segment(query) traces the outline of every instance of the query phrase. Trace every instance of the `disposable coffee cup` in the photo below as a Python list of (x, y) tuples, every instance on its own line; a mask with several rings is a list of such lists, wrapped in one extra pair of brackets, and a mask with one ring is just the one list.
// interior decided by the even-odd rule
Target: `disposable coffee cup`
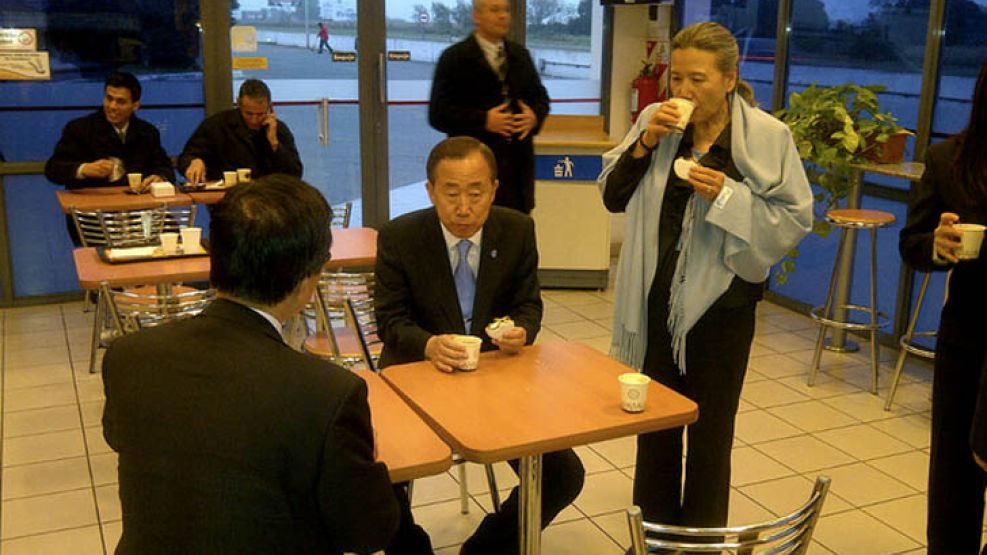
[(159, 236), (161, 247), (164, 254), (169, 255), (174, 254), (177, 252), (179, 233), (167, 232), (169, 233), (161, 233)]
[(952, 226), (962, 233), (960, 249), (956, 252), (956, 257), (961, 260), (969, 260), (978, 258), (984, 237), (986, 227), (984, 225), (968, 223), (959, 223)]
[(142, 183), (143, 177), (141, 173), (128, 173), (127, 176), (128, 184), (131, 191), (135, 193), (140, 193), (142, 189)]
[(236, 170), (237, 178), (237, 182), (242, 183), (248, 182), (251, 180), (251, 176), (252, 172), (251, 168), (239, 168)]
[(647, 396), (648, 386), (651, 380), (648, 376), (637, 372), (621, 374), (618, 378), (620, 384), (621, 400), (621, 407), (624, 411), (631, 412), (641, 412), (645, 409)]
[(223, 171), (223, 181), (225, 186), (229, 187), (233, 186), (237, 184), (237, 171)]
[(459, 369), (465, 371), (472, 371), (477, 369), (482, 342), (481, 337), (466, 335), (461, 335), (456, 337), (457, 342), (466, 349), (467, 358), (462, 364)]
[(695, 106), (694, 102), (683, 98), (672, 98), (667, 101), (677, 106), (680, 115), (680, 119), (672, 128), (679, 132), (683, 132), (691, 119)]
[(186, 227), (180, 229), (181, 242), (183, 250), (186, 254), (201, 251), (201, 235), (202, 229), (199, 227)]

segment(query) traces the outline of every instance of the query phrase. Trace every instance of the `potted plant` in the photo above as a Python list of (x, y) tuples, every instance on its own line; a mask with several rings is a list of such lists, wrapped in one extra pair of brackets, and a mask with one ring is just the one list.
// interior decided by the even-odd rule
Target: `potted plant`
[[(824, 216), (828, 210), (838, 207), (847, 196), (851, 187), (852, 165), (878, 162), (891, 163), (901, 161), (907, 136), (911, 133), (898, 125), (895, 117), (889, 113), (880, 111), (878, 95), (887, 88), (881, 85), (859, 85), (850, 83), (831, 87), (819, 87), (815, 83), (801, 92), (791, 94), (788, 107), (778, 111), (774, 114), (789, 126), (810, 182), (819, 186), (821, 192), (816, 194), (817, 209), (812, 231), (825, 238), (831, 229)], [(794, 260), (799, 253), (794, 248), (782, 262), (775, 279), (780, 283), (785, 283), (788, 273), (794, 269)]]

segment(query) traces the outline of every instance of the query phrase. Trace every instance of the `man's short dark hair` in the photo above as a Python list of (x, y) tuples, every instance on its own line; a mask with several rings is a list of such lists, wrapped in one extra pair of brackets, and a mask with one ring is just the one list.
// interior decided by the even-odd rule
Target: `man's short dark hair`
[(435, 170), (439, 163), (446, 159), (461, 160), (467, 158), (476, 152), (480, 153), (490, 169), (491, 179), (497, 179), (497, 166), (495, 156), (489, 147), (475, 138), (467, 136), (458, 136), (445, 139), (436, 145), (429, 154), (426, 166), (427, 177), (430, 183), (435, 184)]
[(125, 88), (129, 90), (131, 94), (131, 101), (136, 102), (140, 100), (142, 92), (142, 87), (139, 81), (133, 74), (125, 72), (115, 72), (106, 77), (104, 84), (104, 91), (106, 87)]
[(238, 101), (244, 97), (249, 97), (253, 99), (261, 99), (266, 100), (269, 104), (271, 101), (271, 93), (269, 88), (262, 80), (252, 78), (244, 81), (241, 85), (238, 94)]
[(329, 258), (332, 239), (330, 228), (331, 210), (323, 195), (312, 186), (293, 176), (285, 174), (271, 174), (231, 189), (213, 211), (210, 229), (211, 282), (218, 290), (249, 302), (267, 305), (277, 304), (286, 298), (302, 280), (320, 271)]

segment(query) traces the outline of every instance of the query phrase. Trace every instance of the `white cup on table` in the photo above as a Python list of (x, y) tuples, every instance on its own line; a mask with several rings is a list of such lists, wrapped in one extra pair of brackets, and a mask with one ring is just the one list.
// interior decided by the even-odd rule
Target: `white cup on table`
[(236, 171), (238, 183), (245, 183), (251, 181), (252, 172), (251, 168), (238, 168)]
[(141, 173), (128, 173), (127, 176), (128, 184), (131, 191), (135, 193), (140, 193), (142, 189), (142, 185), (143, 177)]
[(630, 372), (619, 375), (618, 379), (620, 384), (621, 402), (621, 407), (624, 411), (631, 412), (641, 412), (645, 409), (647, 397), (648, 386), (651, 380), (647, 375), (637, 372)]
[(237, 184), (237, 171), (223, 171), (223, 182), (225, 187), (231, 187)]
[(165, 255), (171, 255), (177, 252), (179, 234), (172, 232), (168, 232), (159, 234), (159, 238), (162, 250)]
[(180, 234), (183, 251), (187, 254), (201, 251), (201, 237), (202, 229), (199, 227), (185, 227), (180, 229)]

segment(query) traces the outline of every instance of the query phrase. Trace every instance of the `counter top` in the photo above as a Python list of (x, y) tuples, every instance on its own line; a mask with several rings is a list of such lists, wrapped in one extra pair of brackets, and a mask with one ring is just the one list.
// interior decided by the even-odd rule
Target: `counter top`
[(604, 116), (548, 115), (539, 133), (534, 140), (536, 149), (543, 148), (560, 148), (576, 146), (580, 148), (596, 148), (607, 151), (617, 145), (604, 130)]

